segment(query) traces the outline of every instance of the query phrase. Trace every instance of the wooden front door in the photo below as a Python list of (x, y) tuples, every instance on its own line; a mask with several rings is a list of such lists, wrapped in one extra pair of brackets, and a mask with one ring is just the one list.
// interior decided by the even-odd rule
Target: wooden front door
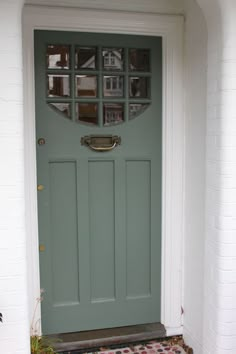
[(38, 199), (41, 287), (45, 289), (44, 300), (42, 304), (42, 316), (43, 334), (57, 333), (123, 326), (160, 321), (161, 263), (161, 208), (162, 84), (162, 47), (161, 38), (129, 35), (35, 31), (35, 61)]

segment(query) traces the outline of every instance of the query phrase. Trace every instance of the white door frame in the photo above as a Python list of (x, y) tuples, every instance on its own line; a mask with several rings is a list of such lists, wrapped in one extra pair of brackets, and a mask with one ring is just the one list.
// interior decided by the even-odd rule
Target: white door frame
[[(36, 146), (35, 123), (35, 97), (34, 74), (34, 40), (33, 33), (34, 29), (40, 29), (110, 33), (117, 33), (162, 36), (163, 40), (163, 129), (162, 174), (163, 178), (162, 197), (162, 270), (161, 293), (161, 322), (166, 327), (167, 335), (182, 334), (182, 320), (181, 316), (182, 294), (183, 217), (184, 203), (184, 151), (185, 131), (183, 104), (183, 17), (157, 14), (119, 11), (107, 11), (88, 9), (75, 9), (59, 7), (49, 7), (25, 6), (23, 14), (24, 93), (25, 139), (26, 216), (28, 240), (27, 245), (29, 277), (29, 298), (31, 310), (33, 308), (40, 289), (39, 270), (38, 235), (37, 196), (36, 181)], [(40, 317), (40, 310), (36, 316)]]

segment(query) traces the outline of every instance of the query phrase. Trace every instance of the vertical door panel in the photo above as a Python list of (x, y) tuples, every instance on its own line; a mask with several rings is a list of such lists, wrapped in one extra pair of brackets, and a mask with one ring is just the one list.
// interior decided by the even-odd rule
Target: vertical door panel
[(151, 259), (150, 255), (151, 243), (151, 191), (150, 161), (126, 161), (126, 176), (127, 182), (126, 186), (127, 194), (127, 298), (145, 297), (150, 296), (151, 285), (150, 281), (151, 267), (150, 263)]
[(90, 242), (91, 272), (91, 294), (92, 302), (114, 300), (115, 296), (115, 243), (114, 220), (114, 165), (112, 161), (89, 161), (89, 206)]
[(53, 306), (57, 306), (68, 305), (79, 302), (79, 287), (78, 250), (77, 227), (77, 187), (76, 166), (75, 162), (58, 161), (49, 163), (49, 169), (50, 183), (49, 187), (50, 197), (51, 233), (50, 237), (51, 241), (51, 264), (52, 270)]

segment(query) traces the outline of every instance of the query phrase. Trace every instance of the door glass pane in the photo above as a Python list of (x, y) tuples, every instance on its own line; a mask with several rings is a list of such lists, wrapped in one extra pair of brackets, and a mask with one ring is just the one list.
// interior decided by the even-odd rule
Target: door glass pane
[[(96, 46), (82, 45), (75, 46), (72, 62), (70, 57), (72, 49), (70, 45), (55, 45), (51, 44), (46, 46), (47, 70), (47, 98), (61, 98), (61, 102), (64, 98), (71, 97), (72, 100), (78, 100), (72, 111), (71, 103), (55, 102), (48, 102), (50, 107), (62, 113), (69, 118), (73, 116), (73, 120), (95, 125), (99, 125), (102, 119), (105, 126), (117, 124), (125, 121), (124, 114), (127, 113), (127, 119), (132, 119), (144, 112), (148, 105), (143, 102), (143, 99), (151, 99), (151, 78), (147, 72), (150, 71), (150, 49), (128, 48), (127, 53), (128, 57), (126, 59), (125, 49), (121, 47), (102, 47), (100, 52)], [(100, 100), (103, 110), (98, 110), (98, 98)], [(60, 68), (62, 70), (71, 69), (71, 72), (66, 73), (65, 71), (59, 72)], [(126, 100), (128, 111), (124, 110)], [(103, 113), (103, 117), (98, 117), (99, 113)], [(96, 103), (92, 100), (96, 97)], [(139, 101), (134, 99), (139, 97)], [(73, 67), (70, 66), (73, 61)]]
[(50, 103), (47, 104), (52, 108), (57, 111), (59, 111), (66, 117), (70, 119), (71, 117), (71, 113), (70, 104), (68, 103), (55, 103), (50, 102)]
[(66, 97), (70, 96), (70, 87), (69, 83), (70, 81), (69, 79), (69, 75), (47, 75), (47, 93), (48, 97)]
[(93, 125), (98, 125), (98, 105), (95, 103), (77, 103), (76, 106), (77, 120), (80, 122), (87, 123)]
[(105, 103), (103, 106), (103, 111), (104, 117), (103, 122), (104, 120), (104, 126), (108, 126), (120, 123), (124, 121), (124, 108), (123, 104), (109, 103)]
[(123, 97), (124, 95), (124, 80), (123, 76), (104, 76), (103, 79), (103, 95), (106, 97)]
[(55, 45), (48, 45), (47, 48), (47, 68), (50, 69), (68, 69), (69, 67), (69, 54), (70, 48), (69, 46)]
[(149, 78), (143, 77), (130, 77), (129, 80), (129, 93), (130, 97), (136, 97), (145, 98), (149, 98)]
[(119, 70), (123, 70), (124, 65), (123, 56), (124, 50), (120, 48), (103, 48), (102, 52), (103, 60), (103, 69), (106, 70), (115, 70), (113, 71)]
[(129, 70), (134, 71), (143, 71), (145, 72), (150, 71), (150, 51), (146, 49), (130, 49), (129, 52)]
[(97, 76), (85, 75), (77, 75), (76, 78), (76, 93), (77, 97), (97, 97)]
[(149, 104), (137, 104), (133, 103), (129, 105), (129, 119), (132, 119), (143, 113), (149, 106)]
[(97, 67), (97, 49), (94, 47), (77, 47), (75, 50), (75, 65), (76, 69), (96, 69)]

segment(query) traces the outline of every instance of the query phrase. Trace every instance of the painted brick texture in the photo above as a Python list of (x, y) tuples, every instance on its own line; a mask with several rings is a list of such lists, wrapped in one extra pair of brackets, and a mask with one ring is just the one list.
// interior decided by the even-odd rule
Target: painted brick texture
[(207, 118), (207, 157), (206, 161), (207, 175), (206, 198), (206, 230), (205, 253), (204, 323), (203, 330), (203, 354), (227, 354), (236, 353), (236, 307), (235, 303), (236, 289), (236, 180), (236, 43), (236, 2), (231, 0), (207, 1), (199, 1), (205, 13), (208, 25), (208, 95)]
[(29, 354), (29, 329), (26, 275), (24, 203), (24, 163), (23, 156), (24, 150), (23, 139), (22, 64), (21, 16), (23, 0), (0, 0), (0, 75), (1, 79), (0, 92), (0, 159), (1, 163), (0, 184), (0, 310), (3, 314), (4, 323), (0, 325), (0, 352), (6, 354)]

